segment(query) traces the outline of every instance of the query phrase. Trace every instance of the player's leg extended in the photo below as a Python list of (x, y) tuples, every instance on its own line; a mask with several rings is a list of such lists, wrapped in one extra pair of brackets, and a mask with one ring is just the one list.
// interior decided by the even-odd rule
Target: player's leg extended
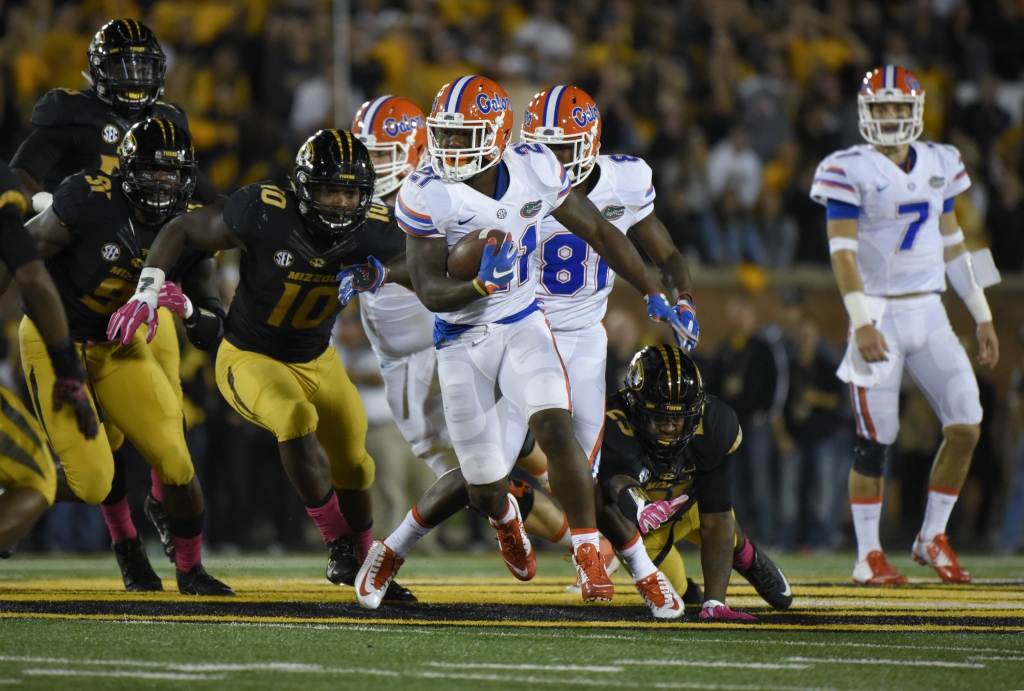
[(606, 367), (608, 338), (603, 325), (599, 323), (586, 329), (568, 332), (552, 331), (557, 347), (566, 369), (571, 387), (573, 428), (577, 440), (586, 454), (594, 476), (596, 477), (605, 417), (606, 384), (605, 378), (594, 374), (604, 372)]
[(927, 299), (922, 307), (922, 328), (928, 337), (920, 348), (908, 353), (906, 362), (908, 370), (936, 412), (943, 426), (943, 441), (937, 453), (930, 476), (928, 500), (923, 524), (912, 550), (916, 562), (933, 566), (944, 582), (965, 583), (970, 581), (970, 574), (961, 567), (946, 537), (946, 524), (967, 475), (975, 447), (979, 439), (982, 414), (977, 383), (969, 358), (951, 328), (940, 300), (936, 297)]
[(14, 395), (6, 389), (0, 388), (0, 432), (5, 440), (0, 453), (0, 487), (4, 488), (0, 496), (0, 558), (7, 558), (18, 541), (54, 502), (56, 491), (56, 470), (48, 450), (45, 438), (34, 415), (28, 411)]

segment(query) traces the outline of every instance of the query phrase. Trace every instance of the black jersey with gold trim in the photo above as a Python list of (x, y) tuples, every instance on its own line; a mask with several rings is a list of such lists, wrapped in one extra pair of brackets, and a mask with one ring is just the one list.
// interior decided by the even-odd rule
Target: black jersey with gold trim
[(715, 396), (707, 395), (699, 425), (693, 438), (671, 461), (664, 463), (648, 454), (635, 432), (624, 397), (618, 392), (607, 396), (605, 424), (598, 479), (602, 484), (619, 475), (629, 476), (636, 480), (653, 500), (676, 498), (685, 492), (691, 499), (680, 508), (680, 514), (690, 508), (695, 501), (701, 501), (701, 512), (718, 513), (731, 510), (730, 456), (740, 444), (742, 435), (736, 415), (732, 408)]
[[(34, 129), (21, 145), (11, 162), (11, 167), (23, 169), (51, 192), (68, 176), (87, 169), (98, 169), (109, 175), (118, 168), (118, 147), (124, 135), (133, 124), (146, 118), (157, 118), (171, 121), (189, 132), (188, 120), (183, 110), (173, 103), (156, 102), (134, 121), (122, 115), (98, 98), (92, 90), (54, 89), (45, 94), (36, 104), (31, 121)], [(208, 203), (214, 200), (200, 194), (201, 202)]]
[(339, 310), (337, 273), (346, 266), (365, 263), (371, 255), (385, 264), (405, 250), (405, 236), (396, 224), (392, 209), (373, 203), (365, 222), (358, 229), (343, 234), (332, 242), (307, 223), (300, 212), (295, 194), (268, 183), (256, 183), (233, 193), (225, 205), (223, 217), (229, 231), (244, 243), (239, 284), (228, 314), (225, 338), (237, 348), (260, 353), (284, 362), (309, 362), (323, 353), (328, 347), (336, 316)]
[[(106, 342), (106, 330), (110, 315), (129, 300), (133, 294), (150, 247), (161, 227), (144, 225), (135, 218), (133, 210), (122, 193), (119, 174), (107, 175), (102, 170), (90, 169), (67, 178), (54, 192), (52, 210), (67, 227), (72, 244), (46, 260), (46, 265), (61, 295), (73, 340)], [(180, 283), (181, 277), (198, 262), (213, 255), (209, 252), (187, 248), (166, 278)]]

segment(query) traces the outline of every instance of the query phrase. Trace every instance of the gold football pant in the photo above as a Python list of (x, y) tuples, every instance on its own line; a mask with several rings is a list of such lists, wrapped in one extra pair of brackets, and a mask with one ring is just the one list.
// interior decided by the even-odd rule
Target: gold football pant
[[(680, 595), (686, 592), (688, 586), (684, 562), (674, 543), (681, 539), (685, 539), (696, 545), (701, 545), (700, 523), (698, 505), (694, 504), (687, 513), (677, 520), (663, 525), (643, 536), (644, 546), (650, 558), (658, 567)], [(734, 534), (734, 548), (736, 539)]]
[(82, 500), (91, 504), (100, 503), (110, 491), (114, 468), (107, 427), (111, 426), (127, 437), (156, 471), (164, 485), (179, 486), (189, 483), (194, 475), (194, 468), (185, 442), (182, 411), (175, 390), (149, 345), (145, 343), (145, 331), (140, 329), (127, 348), (112, 344), (76, 345), (89, 377), (93, 405), (98, 404), (106, 423), (96, 438), (87, 441), (80, 432), (72, 409), (66, 405), (59, 411), (53, 411), (52, 390), (55, 377), (45, 344), (34, 324), (27, 317), (22, 320), (19, 332), (23, 367), (39, 419), (57, 457), (63, 466), (69, 487)]
[(375, 463), (364, 448), (368, 424), (360, 396), (348, 376), (334, 348), (329, 346), (317, 359), (304, 363), (286, 363), (256, 352), (240, 350), (224, 339), (219, 349), (216, 361), (216, 377), (218, 386), (225, 399), (242, 417), (272, 432), (280, 442), (297, 439), (314, 431), (330, 462), (332, 486), (345, 490), (366, 490), (373, 484)]
[(6, 388), (0, 387), (0, 487), (7, 489), (20, 488), (30, 488), (42, 493), (50, 506), (54, 502), (56, 490), (56, 471), (42, 431), (34, 415), (28, 411), (17, 397)]

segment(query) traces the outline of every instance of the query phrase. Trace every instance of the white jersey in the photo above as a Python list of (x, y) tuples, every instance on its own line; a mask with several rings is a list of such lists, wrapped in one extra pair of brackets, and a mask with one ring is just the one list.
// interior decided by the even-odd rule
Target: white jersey
[(864, 284), (864, 293), (874, 296), (893, 296), (945, 290), (945, 266), (938, 220), (944, 209), (951, 209), (953, 198), (970, 187), (971, 183), (957, 149), (950, 145), (916, 142), (910, 144), (917, 156), (913, 169), (907, 173), (871, 145), (859, 145), (830, 154), (816, 170), (810, 193), (813, 199), (822, 204), (833, 200), (859, 207), (857, 265)]
[[(529, 309), (535, 300), (535, 285), (530, 267), (530, 256), (537, 247), (539, 221), (560, 205), (571, 189), (569, 178), (563, 167), (547, 147), (541, 144), (510, 144), (502, 157), (507, 169), (507, 188), (498, 200), (480, 193), (463, 183), (445, 183), (427, 166), (411, 174), (401, 186), (396, 205), (396, 219), (405, 232), (420, 237), (444, 237), (450, 251), (465, 234), (487, 229), (497, 229), (508, 232), (519, 248), (519, 257), (511, 282), (505, 289), (473, 301), (461, 309), (436, 315), (446, 323), (468, 326), (492, 324), (515, 316)], [(500, 188), (504, 171), (499, 171)]]
[[(599, 323), (605, 314), (608, 296), (613, 286), (615, 274), (585, 241), (572, 233), (551, 216), (545, 216), (540, 224), (539, 247), (533, 262), (533, 269), (537, 284), (537, 296), (553, 331), (563, 331), (584, 329)], [(634, 225), (652, 212), (655, 195), (650, 167), (641, 159), (622, 155), (600, 155), (597, 160), (601, 177), (588, 197), (607, 219), (624, 234)]]

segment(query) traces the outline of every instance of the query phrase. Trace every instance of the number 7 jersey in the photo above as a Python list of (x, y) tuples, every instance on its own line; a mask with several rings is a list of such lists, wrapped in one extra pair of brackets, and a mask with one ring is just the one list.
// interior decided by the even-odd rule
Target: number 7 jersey
[(224, 208), (223, 217), (229, 231), (244, 242), (238, 287), (228, 313), (225, 338), (237, 348), (262, 354), (283, 362), (299, 363), (312, 361), (328, 348), (336, 316), (340, 309), (337, 274), (345, 266), (365, 263), (371, 254), (385, 264), (405, 250), (405, 234), (396, 226), (391, 210), (385, 206), (373, 204), (365, 223), (357, 229), (340, 235), (335, 242), (324, 241), (307, 228), (294, 195), (266, 182), (245, 187), (231, 195)]
[(821, 162), (815, 173), (810, 193), (814, 200), (824, 205), (833, 200), (859, 207), (857, 267), (864, 284), (864, 293), (874, 296), (894, 296), (945, 290), (945, 266), (938, 220), (941, 214), (952, 209), (954, 197), (969, 188), (971, 183), (957, 149), (950, 145), (916, 142), (910, 144), (917, 158), (909, 174), (871, 145), (858, 145), (832, 154)]

